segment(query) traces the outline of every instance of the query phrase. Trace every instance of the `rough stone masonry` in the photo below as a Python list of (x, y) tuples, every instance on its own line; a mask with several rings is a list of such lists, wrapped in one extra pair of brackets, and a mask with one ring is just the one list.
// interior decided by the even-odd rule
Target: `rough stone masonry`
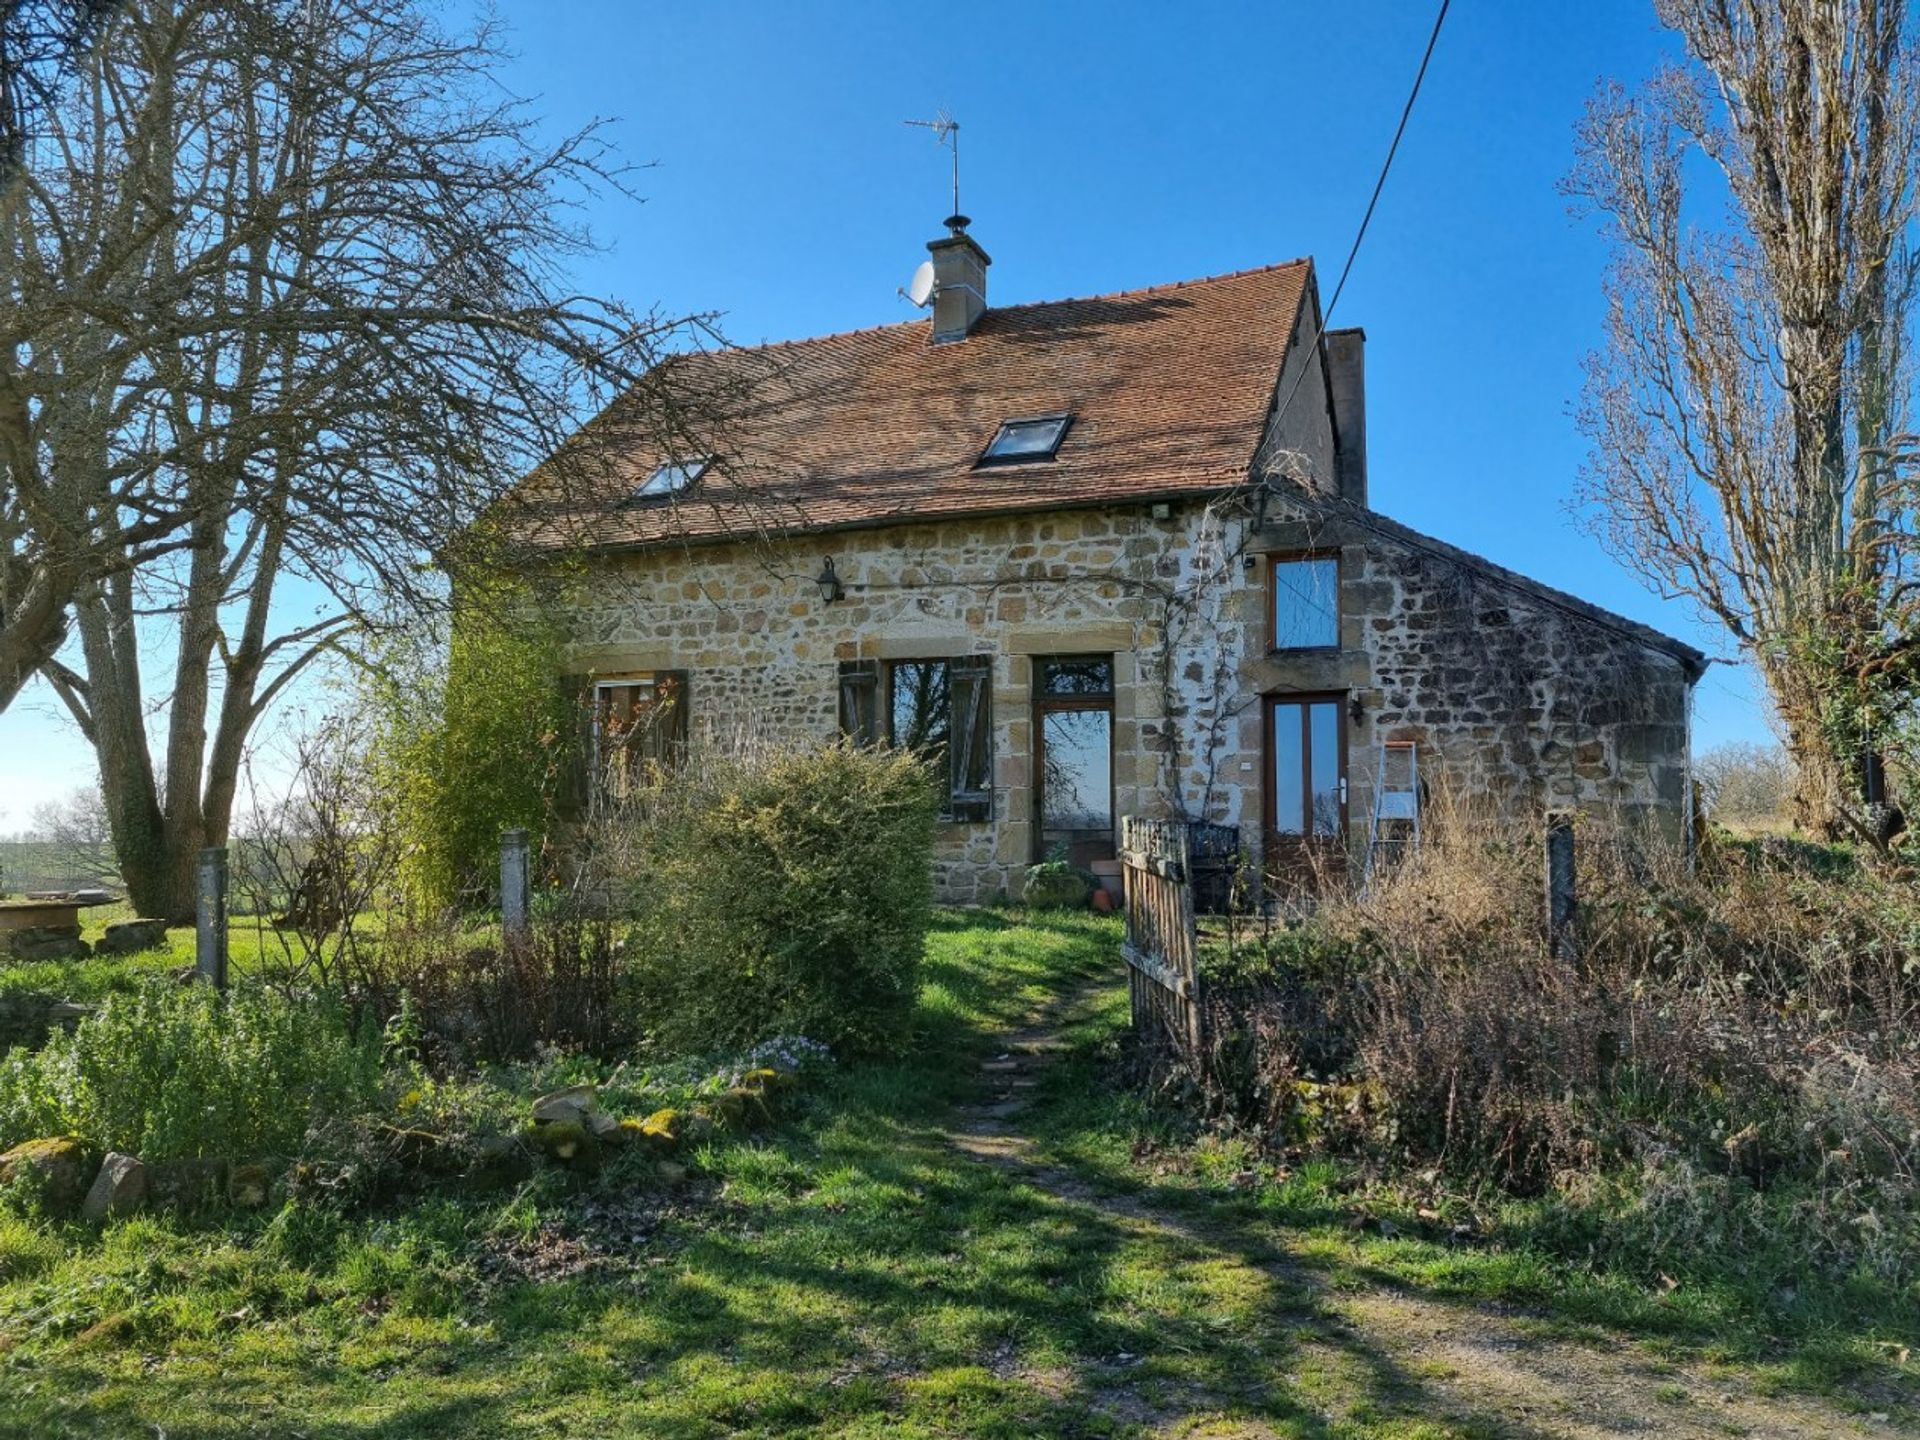
[[(1346, 843), (1363, 842), (1378, 744), (1418, 741), (1429, 792), (1532, 814), (1544, 806), (1602, 808), (1676, 829), (1688, 795), (1688, 662), (1651, 633), (1368, 513), (1263, 488), (1208, 502), (1134, 503), (730, 542), (663, 546), (607, 556), (577, 606), (572, 671), (602, 679), (666, 670), (686, 671), (692, 732), (820, 743), (837, 734), (840, 662), (992, 657), (993, 792), (990, 819), (943, 824), (934, 884), (941, 899), (963, 903), (1018, 895), (1025, 868), (1034, 861), (1034, 657), (1111, 654), (1115, 681), (1112, 733), (1115, 814), (1173, 815), (1237, 826), (1250, 856), (1262, 846), (1265, 696), (1313, 693), (1339, 697), (1349, 780)], [(1267, 557), (1304, 551), (1339, 556), (1339, 646), (1308, 652), (1269, 650)], [(813, 579), (830, 557), (846, 589), (843, 600), (824, 602)]]

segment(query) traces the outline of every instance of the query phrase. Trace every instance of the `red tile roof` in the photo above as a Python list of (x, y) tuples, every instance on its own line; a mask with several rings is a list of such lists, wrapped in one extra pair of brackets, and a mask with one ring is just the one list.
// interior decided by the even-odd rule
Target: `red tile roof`
[[(514, 497), (546, 513), (541, 529), (605, 547), (793, 529), (825, 529), (1204, 493), (1236, 484), (1247, 476), (1312, 274), (1309, 260), (1107, 296), (989, 309), (965, 341), (933, 346), (926, 319), (782, 344), (680, 357), (657, 370), (653, 394), (619, 401), (581, 433), (596, 462), (591, 481), (559, 483), (545, 466)], [(1004, 419), (1068, 410), (1074, 421), (1052, 462), (976, 468), (976, 460)], [(631, 501), (632, 490), (668, 458), (711, 451), (720, 458), (711, 471), (671, 503)], [(686, 440), (660, 443), (663, 402), (691, 413)]]

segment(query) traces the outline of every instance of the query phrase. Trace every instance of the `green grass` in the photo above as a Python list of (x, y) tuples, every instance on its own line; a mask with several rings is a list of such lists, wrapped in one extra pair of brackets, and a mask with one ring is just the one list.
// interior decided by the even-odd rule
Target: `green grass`
[[(1174, 1422), (1182, 1434), (1407, 1439), (1495, 1434), (1482, 1423), (1437, 1420), (1422, 1388), (1446, 1369), (1401, 1370), (1328, 1316), (1342, 1294), (1396, 1284), (1448, 1300), (1520, 1299), (1543, 1330), (1605, 1326), (1790, 1380), (1794, 1350), (1758, 1352), (1759, 1318), (1549, 1260), (1542, 1253), (1354, 1233), (1346, 1179), (1327, 1165), (1282, 1175), (1245, 1145), (1190, 1136), (1117, 1083), (1111, 1061), (1124, 1016), (1111, 921), (981, 912), (939, 918), (914, 1034), (902, 1060), (838, 1071), (801, 1097), (776, 1131), (703, 1149), (685, 1187), (616, 1166), (592, 1182), (548, 1172), (517, 1192), (437, 1195), (398, 1211), (344, 1219), (308, 1206), (206, 1226), (146, 1215), (96, 1231), (0, 1219), (0, 1436), (306, 1436), (321, 1440), (377, 1437), (837, 1435), (933, 1436), (1126, 1435)], [(1103, 1194), (1141, 1197), (1194, 1223), (1193, 1231), (1136, 1226), (1116, 1207), (1076, 1202), (954, 1151), (944, 1132), (980, 1084), (977, 1062), (1048, 1000), (1095, 977), (1111, 979), (1040, 1086), (1031, 1123), (1046, 1155)]]
[[(1052, 1154), (1108, 1189), (1258, 1234), (1284, 1228), (1293, 1251), (1337, 1291), (1389, 1284), (1444, 1299), (1525, 1307), (1550, 1334), (1628, 1334), (1660, 1352), (1739, 1368), (1763, 1385), (1839, 1397), (1866, 1390), (1920, 1408), (1920, 1370), (1907, 1361), (1908, 1350), (1920, 1353), (1920, 1294), (1896, 1291), (1883, 1283), (1809, 1276), (1800, 1256), (1706, 1250), (1650, 1268), (1594, 1259), (1567, 1207), (1546, 1199), (1465, 1198), (1404, 1178), (1367, 1182), (1339, 1162), (1281, 1165), (1244, 1139), (1205, 1134), (1171, 1107), (1153, 1106), (1138, 1092), (1101, 1083), (1126, 1020), (1125, 994), (1116, 991), (1072, 1033), (1076, 1045), (1048, 1076), (1034, 1122)], [(1470, 1244), (1453, 1243), (1451, 1224), (1477, 1210), (1482, 1222)], [(1589, 1217), (1586, 1230), (1607, 1221)]]
[[(0, 962), (0, 1000), (19, 994), (49, 995), (58, 999), (89, 1003), (112, 993), (129, 993), (157, 975), (169, 974), (196, 962), (196, 931), (192, 925), (168, 928), (165, 946), (131, 956), (95, 955), (84, 961)], [(289, 968), (288, 962), (299, 958), (298, 941), (290, 934), (283, 938), (264, 917), (234, 917), (229, 926), (229, 966), (235, 976)], [(132, 907), (121, 903), (82, 910), (82, 939), (95, 946), (109, 923), (134, 917)], [(355, 920), (356, 931), (372, 928), (379, 922), (371, 917)]]

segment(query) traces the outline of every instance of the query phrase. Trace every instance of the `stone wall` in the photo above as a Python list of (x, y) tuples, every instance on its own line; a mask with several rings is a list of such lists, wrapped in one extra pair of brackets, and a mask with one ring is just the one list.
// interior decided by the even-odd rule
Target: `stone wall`
[[(838, 664), (851, 659), (936, 659), (978, 654), (993, 655), (993, 820), (942, 825), (937, 880), (943, 898), (988, 900), (1012, 888), (1035, 857), (1031, 826), (1032, 656), (1059, 653), (1113, 653), (1115, 660), (1115, 789), (1120, 814), (1152, 807), (1160, 787), (1151, 748), (1160, 721), (1158, 653), (1166, 588), (1193, 549), (1197, 511), (1156, 521), (1146, 505), (1121, 511), (1069, 511), (1022, 518), (905, 526), (795, 538), (775, 547), (747, 544), (640, 553), (609, 560), (578, 612), (575, 667), (598, 678), (659, 669), (686, 669), (693, 727), (697, 733), (746, 732), (779, 740), (819, 741), (838, 733)], [(813, 580), (831, 556), (847, 594), (836, 604), (821, 601)]]
[[(831, 533), (782, 541), (643, 552), (607, 558), (578, 607), (574, 669), (603, 678), (660, 669), (686, 670), (695, 732), (745, 731), (779, 740), (822, 741), (836, 734), (840, 661), (993, 656), (994, 818), (942, 826), (936, 881), (941, 897), (965, 902), (1014, 893), (1033, 854), (1031, 657), (1050, 654), (1113, 653), (1115, 663), (1114, 763), (1117, 813), (1184, 814), (1240, 826), (1245, 843), (1257, 845), (1263, 801), (1263, 693), (1334, 689), (1358, 699), (1358, 720), (1349, 718), (1351, 833), (1364, 836), (1373, 746), (1385, 739), (1419, 739), (1453, 784), (1517, 802), (1586, 803), (1675, 811), (1685, 786), (1687, 682), (1676, 660), (1470, 567), (1352, 527), (1341, 532), (1276, 503), (1258, 525), (1246, 501), (1211, 507), (1190, 503), (1157, 520), (1147, 505)], [(1307, 546), (1337, 549), (1342, 559), (1341, 647), (1334, 653), (1267, 655), (1265, 551)], [(813, 579), (830, 556), (847, 592), (841, 602), (822, 602)]]
[[(1242, 681), (1250, 691), (1347, 691), (1358, 714), (1349, 720), (1351, 826), (1363, 834), (1382, 742), (1415, 742), (1432, 803), (1489, 803), (1516, 813), (1577, 806), (1679, 833), (1689, 778), (1691, 680), (1682, 660), (1586, 607), (1504, 579), (1492, 568), (1464, 563), (1445, 546), (1410, 543), (1361, 524), (1283, 513), (1255, 531), (1252, 543), (1262, 550), (1335, 550), (1341, 561), (1342, 649), (1335, 655), (1261, 655), (1245, 668)], [(1258, 743), (1257, 727), (1241, 744)]]

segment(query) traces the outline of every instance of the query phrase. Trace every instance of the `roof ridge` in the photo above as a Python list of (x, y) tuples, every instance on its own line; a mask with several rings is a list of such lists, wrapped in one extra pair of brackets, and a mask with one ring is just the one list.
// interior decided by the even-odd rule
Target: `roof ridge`
[(1300, 256), (1288, 260), (1151, 285), (1091, 294), (1022, 302), (1014, 305), (989, 307), (986, 313), (1059, 305), (1120, 299), (1187, 288), (1250, 276), (1312, 265), (1312, 256)]
[[(1110, 291), (1026, 301), (1011, 305), (989, 306), (983, 315), (1062, 305), (1100, 302), (1171, 291), (1312, 265), (1312, 256), (1301, 256), (1286, 260), (1157, 284)], [(690, 352), (704, 354), (722, 354), (732, 351), (776, 350), (849, 339), (924, 324), (925, 320), (917, 318), (779, 340), (765, 340), (752, 344), (722, 346), (719, 350)]]

